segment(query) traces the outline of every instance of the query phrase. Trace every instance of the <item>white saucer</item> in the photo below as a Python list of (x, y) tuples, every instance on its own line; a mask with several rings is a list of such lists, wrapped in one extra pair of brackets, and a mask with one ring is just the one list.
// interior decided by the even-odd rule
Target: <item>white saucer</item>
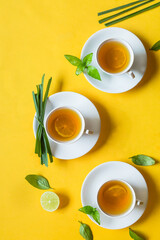
[[(102, 91), (110, 93), (121, 93), (129, 90), (136, 86), (141, 80), (146, 70), (147, 62), (147, 56), (146, 51), (142, 43), (138, 37), (131, 32), (122, 28), (113, 27), (109, 27), (101, 30), (93, 34), (87, 41), (84, 46), (82, 50), (81, 57), (82, 58), (88, 54), (93, 52), (93, 56), (92, 65), (96, 67), (99, 71), (102, 81), (99, 81), (93, 78), (86, 74), (84, 74), (86, 78), (93, 86)], [(127, 73), (117, 76), (112, 76), (105, 73), (100, 69), (99, 69), (97, 64), (96, 61), (96, 51), (98, 47), (101, 43), (110, 38), (120, 38), (128, 42), (132, 48), (135, 56), (134, 62), (132, 68), (133, 73), (134, 72), (135, 76), (134, 80), (130, 78)]]
[[(62, 106), (71, 106), (76, 108), (81, 112), (85, 119), (86, 129), (88, 129), (94, 132), (93, 134), (89, 135), (83, 135), (80, 139), (73, 143), (67, 144), (64, 145), (55, 143), (50, 141), (50, 144), (52, 153), (56, 158), (63, 159), (67, 160), (77, 158), (82, 156), (91, 150), (96, 143), (99, 137), (101, 124), (99, 113), (93, 103), (87, 98), (80, 94), (72, 92), (60, 92), (50, 96), (48, 99), (46, 107), (45, 116), (53, 109)], [(34, 134), (36, 137), (37, 126), (38, 128), (38, 123), (36, 119), (34, 117), (33, 126)]]
[[(129, 215), (122, 217), (116, 218), (112, 218), (99, 211), (100, 213), (100, 222), (101, 222), (100, 226), (104, 228), (111, 229), (121, 229), (129, 226), (136, 222), (140, 218), (144, 212), (148, 201), (148, 190), (147, 185), (144, 178), (138, 170), (134, 167), (126, 163), (117, 161), (113, 161), (111, 162), (107, 162), (100, 165), (93, 169), (86, 177), (82, 186), (81, 195), (82, 205), (84, 206), (88, 205), (98, 208), (96, 201), (97, 195), (98, 190), (103, 183), (109, 180), (114, 179), (121, 179), (127, 182), (132, 186), (135, 191), (137, 199), (143, 201), (143, 205), (137, 206), (134, 209)], [(89, 216), (92, 221), (96, 223), (93, 219)]]

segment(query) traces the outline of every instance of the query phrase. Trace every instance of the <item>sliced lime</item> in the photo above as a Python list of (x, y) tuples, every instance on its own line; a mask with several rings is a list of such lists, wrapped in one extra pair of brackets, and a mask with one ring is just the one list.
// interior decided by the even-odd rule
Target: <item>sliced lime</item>
[(44, 193), (43, 193), (40, 200), (42, 207), (45, 210), (51, 212), (55, 211), (59, 206), (60, 201), (58, 196), (57, 194), (53, 192), (48, 191)]

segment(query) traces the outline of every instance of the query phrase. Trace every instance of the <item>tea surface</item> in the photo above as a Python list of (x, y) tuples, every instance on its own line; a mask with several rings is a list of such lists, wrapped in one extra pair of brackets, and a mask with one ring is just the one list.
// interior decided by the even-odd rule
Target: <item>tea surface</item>
[(98, 55), (98, 61), (100, 66), (106, 71), (110, 73), (119, 73), (126, 69), (129, 64), (130, 60), (130, 55), (129, 51), (125, 45), (117, 41), (108, 41), (110, 42), (106, 42), (99, 48)]
[(113, 181), (109, 181), (103, 184), (98, 193), (98, 202), (101, 209), (106, 213), (110, 215), (119, 215), (125, 213), (130, 207), (132, 203), (132, 193), (129, 187), (124, 183), (120, 181), (114, 180)]
[(54, 139), (60, 141), (68, 141), (72, 140), (77, 137), (81, 129), (81, 120), (78, 114), (74, 111), (70, 109), (64, 108), (60, 109), (58, 109), (51, 114), (47, 121), (47, 129), (50, 136)]

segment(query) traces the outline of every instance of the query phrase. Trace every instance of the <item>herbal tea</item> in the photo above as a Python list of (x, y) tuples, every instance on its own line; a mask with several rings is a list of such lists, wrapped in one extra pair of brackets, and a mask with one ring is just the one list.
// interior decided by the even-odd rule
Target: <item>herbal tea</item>
[(130, 55), (129, 51), (125, 45), (120, 42), (116, 41), (106, 41), (100, 47), (98, 51), (98, 55), (97, 56), (98, 62), (101, 67), (101, 68), (110, 73), (119, 73), (126, 69), (128, 66), (130, 62)]
[(100, 207), (106, 214), (113, 215), (119, 215), (125, 213), (131, 206), (133, 200), (132, 193), (129, 187), (123, 182), (116, 180), (112, 180), (103, 184), (100, 189), (98, 193), (98, 203)]
[(65, 108), (61, 108), (56, 110), (48, 117), (47, 124), (46, 123), (48, 133), (51, 137), (52, 138), (58, 141), (63, 141), (63, 142), (72, 140), (77, 137), (81, 130), (81, 120), (79, 116), (74, 110)]

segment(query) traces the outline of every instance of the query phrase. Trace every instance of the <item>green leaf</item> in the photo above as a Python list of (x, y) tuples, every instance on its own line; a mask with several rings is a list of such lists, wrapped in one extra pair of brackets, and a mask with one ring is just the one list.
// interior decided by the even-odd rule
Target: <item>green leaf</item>
[(79, 209), (78, 210), (86, 214), (90, 214), (89, 215), (93, 213), (93, 211), (97, 208), (90, 207), (92, 206), (86, 205), (88, 206), (85, 206)]
[(92, 206), (86, 205), (88, 206), (85, 206), (79, 209), (79, 211), (80, 211), (93, 217), (93, 218), (100, 226), (100, 215), (96, 208), (93, 208)]
[(99, 73), (97, 69), (93, 66), (88, 66), (87, 71), (88, 75), (96, 79), (101, 81), (101, 78)]
[(155, 160), (152, 158), (148, 156), (141, 154), (138, 155), (130, 157), (131, 160), (132, 158), (132, 162), (137, 165), (143, 166), (147, 166), (154, 165), (155, 164)]
[(36, 188), (45, 190), (48, 189), (52, 189), (49, 184), (48, 180), (45, 178), (39, 175), (29, 174), (31, 175), (27, 175), (25, 178), (30, 184)]
[(96, 222), (100, 225), (100, 215), (98, 211), (96, 209), (96, 211), (91, 214), (91, 215)]
[(79, 229), (80, 234), (84, 239), (89, 240), (93, 240), (93, 235), (91, 230), (89, 226), (89, 225), (86, 224), (79, 221), (81, 225), (80, 226), (80, 231)]
[(131, 228), (129, 228), (129, 234), (132, 239), (137, 240), (143, 240), (145, 239), (139, 236), (133, 231), (132, 232)]
[(156, 51), (160, 50), (160, 40), (154, 44), (150, 50)]
[(82, 62), (80, 59), (74, 56), (70, 55), (64, 55), (65, 57), (72, 65), (77, 66)]
[(92, 61), (93, 53), (91, 53), (87, 55), (83, 58), (83, 63), (85, 66), (89, 66), (89, 65)]
[(84, 72), (85, 67), (83, 63), (82, 63), (80, 64), (79, 64), (76, 70), (76, 74), (77, 76), (83, 72)]

